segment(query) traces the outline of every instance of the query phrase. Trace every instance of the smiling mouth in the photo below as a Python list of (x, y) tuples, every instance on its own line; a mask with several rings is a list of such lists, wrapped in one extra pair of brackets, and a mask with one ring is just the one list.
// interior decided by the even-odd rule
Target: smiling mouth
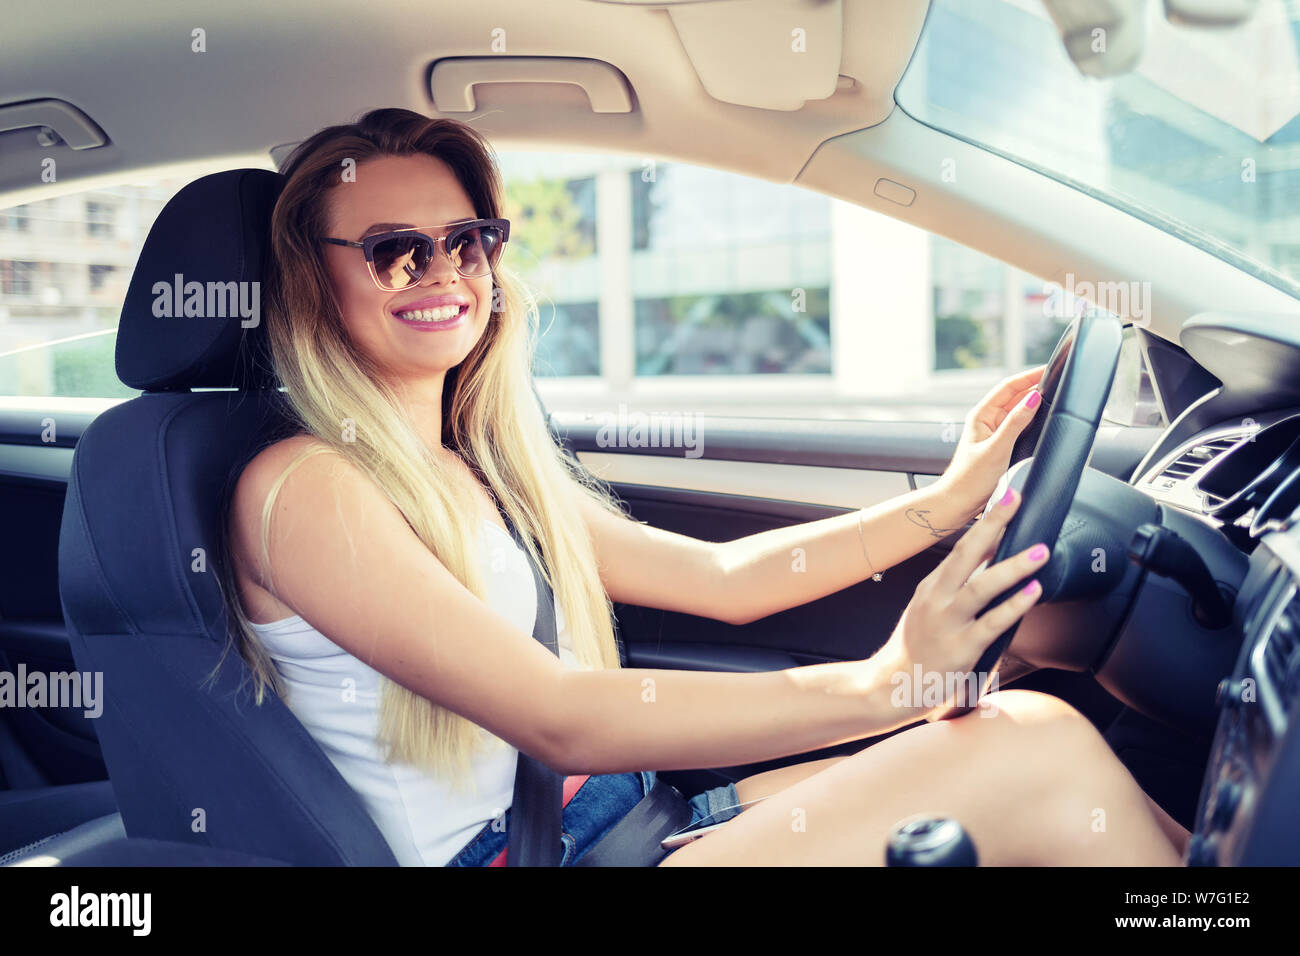
[(457, 320), (465, 315), (468, 309), (467, 305), (448, 305), (434, 308), (403, 311), (394, 313), (395, 317), (404, 322), (427, 325), (441, 325)]

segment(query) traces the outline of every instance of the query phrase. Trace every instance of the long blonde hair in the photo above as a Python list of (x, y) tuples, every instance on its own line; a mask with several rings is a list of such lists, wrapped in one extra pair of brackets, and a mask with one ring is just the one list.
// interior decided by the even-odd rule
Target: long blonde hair
[[(338, 183), (345, 159), (359, 166), (371, 157), (428, 154), (449, 164), (482, 218), (504, 218), (504, 190), (494, 152), (478, 132), (458, 120), (429, 118), (405, 109), (378, 109), (349, 124), (325, 128), (298, 146), (283, 169), (285, 184), (272, 215), (266, 322), (274, 364), (297, 426), (317, 439), (290, 466), (270, 490), (261, 519), (263, 565), (270, 568), (266, 542), (273, 504), (284, 478), (307, 455), (331, 450), (363, 470), (394, 503), (424, 545), (477, 597), (487, 599), (478, 560), (479, 510), (471, 487), (422, 443), (393, 392), (364, 353), (352, 346), (331, 288), (319, 241), (326, 233), (328, 191)], [(544, 572), (566, 619), (574, 653), (584, 668), (611, 668), (620, 666), (609, 599), (600, 582), (593, 546), (582, 521), (574, 520), (573, 495), (585, 494), (602, 508), (619, 511), (607, 491), (573, 464), (549, 431), (531, 386), (531, 365), (538, 324), (537, 302), (505, 264), (509, 246), (493, 274), (493, 305), (485, 332), (465, 360), (447, 373), (443, 399), (443, 444), (457, 451), (495, 498)], [(469, 777), (471, 754), (491, 736), (471, 722), (385, 677), (382, 682), (378, 743), (388, 760), (413, 764), (463, 784)], [(284, 691), (275, 668), (245, 616), (236, 587), (227, 580), (226, 592), (234, 641), (252, 670), (259, 704), (268, 688)]]

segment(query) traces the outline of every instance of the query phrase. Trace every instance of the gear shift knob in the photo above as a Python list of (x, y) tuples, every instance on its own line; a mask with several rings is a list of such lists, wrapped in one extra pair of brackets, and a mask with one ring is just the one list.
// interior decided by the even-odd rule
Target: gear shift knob
[(977, 865), (977, 854), (973, 842), (959, 823), (951, 818), (928, 816), (918, 816), (899, 821), (891, 831), (886, 851), (886, 865), (913, 867), (943, 866), (954, 867), (972, 867)]

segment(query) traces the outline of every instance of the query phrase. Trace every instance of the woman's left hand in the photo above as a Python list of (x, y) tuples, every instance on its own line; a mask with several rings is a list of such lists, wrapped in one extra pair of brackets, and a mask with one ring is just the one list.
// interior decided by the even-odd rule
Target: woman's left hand
[(1047, 366), (1041, 365), (1001, 380), (967, 415), (959, 442), (951, 462), (939, 481), (945, 491), (972, 515), (982, 509), (1008, 467), (1014, 442), (1032, 419), (1041, 400), (1037, 387)]

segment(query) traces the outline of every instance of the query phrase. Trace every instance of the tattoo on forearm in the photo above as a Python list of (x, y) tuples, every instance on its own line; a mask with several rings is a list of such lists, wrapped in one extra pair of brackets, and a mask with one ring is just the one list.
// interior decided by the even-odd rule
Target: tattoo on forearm
[(925, 528), (936, 538), (943, 538), (960, 529), (954, 528), (935, 528), (930, 519), (931, 510), (927, 509), (908, 508), (905, 513), (905, 517), (911, 522)]

